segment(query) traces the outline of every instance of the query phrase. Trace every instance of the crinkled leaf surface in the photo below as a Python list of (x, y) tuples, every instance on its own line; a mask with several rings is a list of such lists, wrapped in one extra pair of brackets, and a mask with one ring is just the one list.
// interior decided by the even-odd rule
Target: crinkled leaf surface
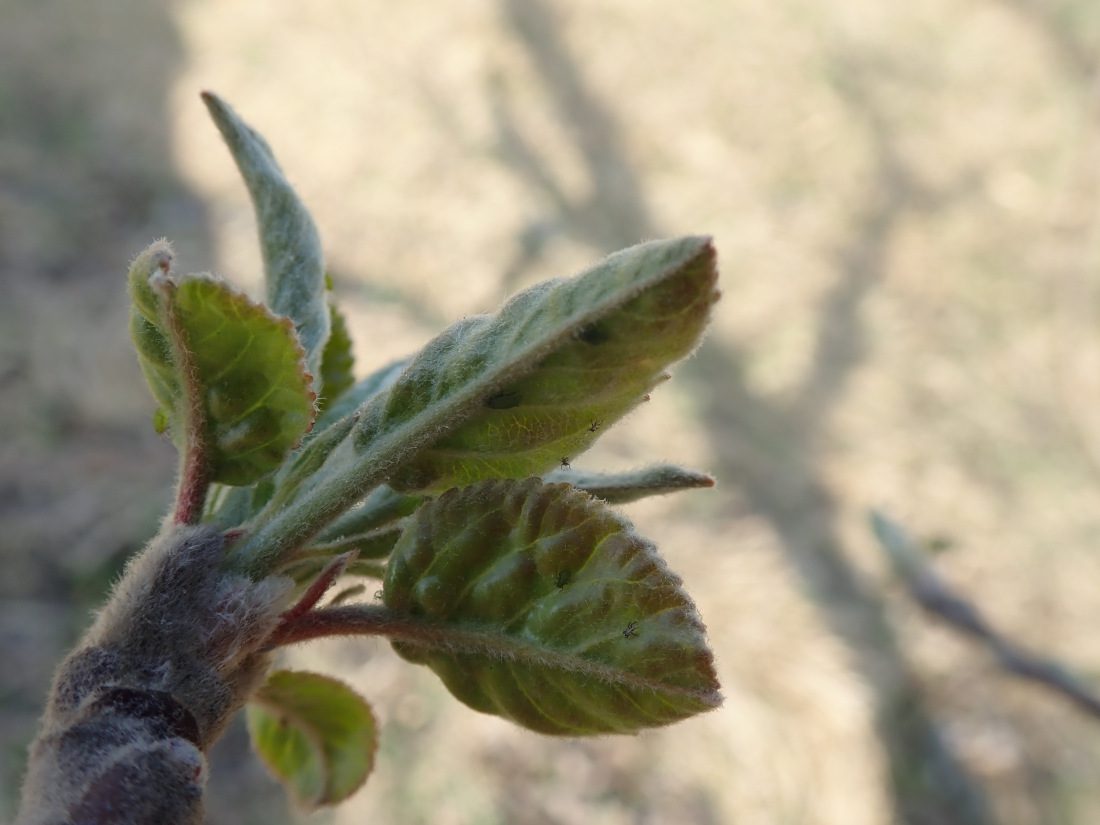
[(391, 610), (447, 626), (482, 642), (445, 647), (393, 642), (402, 657), (430, 666), (457, 698), (477, 710), (499, 715), (542, 733), (570, 735), (631, 732), (680, 720), (720, 704), (718, 685), (703, 626), (679, 579), (667, 569), (652, 544), (637, 535), (626, 521), (591, 497), (564, 484), (550, 485), (532, 480), (483, 482), (447, 493), (423, 506), (413, 517), (393, 551), (384, 583), (384, 602)]
[(387, 390), (375, 394), (358, 410), (358, 420), (348, 439), (335, 448), (293, 507), (267, 508), (254, 520), (254, 530), (236, 549), (245, 566), (260, 573), (301, 545), (383, 480), (400, 491), (437, 491), (485, 477), (519, 477), (540, 473), (587, 447), (606, 426), (644, 399), (647, 390), (665, 377), (664, 367), (690, 353), (699, 340), (717, 295), (714, 251), (709, 238), (690, 237), (644, 244), (617, 253), (577, 278), (545, 283), (519, 294), (494, 315), (463, 319), (429, 343), (406, 367)]
[(376, 724), (370, 708), (363, 698), (339, 680), (313, 673), (283, 670), (272, 673), (265, 684), (254, 696), (247, 708), (247, 721), (254, 748), (271, 771), (285, 786), (299, 805), (307, 809), (339, 803), (360, 788), (372, 769), (377, 742)]
[(274, 312), (292, 319), (305, 351), (309, 372), (320, 380), (322, 355), (330, 330), (330, 317), (326, 298), (324, 267), (319, 235), (309, 212), (287, 180), (264, 138), (240, 118), (234, 110), (214, 94), (206, 92), (202, 96), (211, 116), (222, 135), (246, 184), (256, 212), (266, 281), (267, 302)]
[[(135, 262), (130, 278), (133, 301), (131, 329), (143, 371), (163, 411), (174, 441), (181, 450), (189, 447), (182, 442), (190, 436), (201, 441), (213, 481), (234, 485), (250, 484), (278, 466), (310, 426), (315, 415), (314, 397), (303, 361), (303, 353), (290, 322), (276, 316), (224, 282), (209, 275), (168, 276), (164, 256), (171, 254), (163, 243), (146, 250)], [(190, 367), (184, 370), (177, 347), (183, 347)]]

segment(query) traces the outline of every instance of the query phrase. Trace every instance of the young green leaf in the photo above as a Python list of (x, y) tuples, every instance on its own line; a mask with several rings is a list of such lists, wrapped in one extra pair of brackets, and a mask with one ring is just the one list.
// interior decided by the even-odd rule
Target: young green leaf
[(439, 490), (484, 477), (518, 477), (540, 473), (589, 446), (600, 430), (643, 400), (648, 389), (665, 378), (664, 367), (690, 353), (698, 343), (717, 294), (714, 250), (708, 238), (690, 237), (644, 244), (618, 253), (574, 279), (544, 283), (514, 297), (496, 315), (467, 318), (439, 335), (416, 356), (387, 391), (376, 393), (362, 408), (350, 438), (337, 447), (292, 507), (265, 507), (254, 523), (254, 530), (236, 550), (245, 567), (262, 574), (288, 552), (301, 545), (383, 480), (402, 491)]
[(307, 549), (303, 554), (309, 556), (330, 556), (354, 550), (361, 559), (380, 559), (386, 557), (392, 550), (403, 530), (404, 525), (401, 521), (361, 533), (348, 535), (334, 540), (316, 544)]
[(331, 332), (323, 351), (321, 367), (323, 394), (319, 401), (319, 407), (322, 411), (355, 383), (353, 370), (354, 364), (353, 346), (346, 320), (341, 312), (334, 306), (330, 306)]
[(542, 733), (570, 735), (627, 733), (680, 720), (720, 704), (720, 695), (703, 625), (677, 577), (667, 569), (653, 546), (634, 532), (631, 525), (593, 498), (566, 485), (547, 485), (538, 480), (485, 482), (450, 492), (425, 505), (413, 516), (390, 557), (383, 590), (384, 604), (395, 614), (420, 618), (435, 628), (436, 645), (406, 638), (393, 644), (401, 656), (432, 668), (457, 698), (477, 710), (499, 715)]
[[(368, 398), (388, 387), (408, 362), (401, 361), (387, 366), (356, 383), (342, 394), (321, 413), (313, 429), (303, 439), (303, 447), (297, 455), (286, 461), (274, 479), (275, 489), (262, 498), (255, 496), (251, 490), (237, 489), (229, 491), (212, 512), (220, 522), (227, 524), (242, 524), (270, 501), (276, 508), (295, 497), (300, 485), (321, 467), (331, 452), (346, 436), (355, 423), (354, 411)], [(400, 496), (387, 487), (381, 487), (374, 493), (388, 493), (381, 502), (374, 495), (361, 507), (347, 513), (347, 524), (342, 518), (332, 525), (327, 538), (361, 532), (384, 522), (375, 519), (398, 518), (411, 512), (420, 501), (420, 497)], [(372, 502), (381, 505), (382, 511), (372, 506)], [(364, 519), (373, 523), (360, 526)]]
[(374, 531), (414, 512), (424, 498), (417, 496), (409, 496), (398, 493), (386, 485), (380, 485), (360, 505), (347, 511), (320, 534), (320, 539), (326, 542), (339, 540), (344, 537)]
[[(306, 353), (306, 360), (310, 373), (320, 382), (322, 354), (330, 332), (329, 310), (326, 301), (324, 267), (319, 235), (308, 211), (286, 179), (269, 146), (262, 136), (243, 121), (231, 107), (211, 92), (205, 92), (201, 96), (224, 139), (246, 184), (256, 212), (266, 279), (267, 303), (274, 312), (292, 319)], [(324, 387), (316, 386), (319, 393)]]
[(130, 284), (133, 301), (131, 328), (143, 371), (168, 423), (173, 440), (182, 451), (200, 449), (209, 480), (234, 485), (250, 484), (277, 467), (313, 423), (314, 397), (300, 347), (289, 320), (279, 318), (220, 280), (206, 274), (176, 277), (169, 274), (170, 249), (160, 241), (138, 256), (130, 271)]
[(280, 575), (286, 575), (298, 582), (309, 580), (320, 572), (330, 560), (344, 553), (355, 553), (355, 559), (347, 565), (346, 572), (350, 575), (368, 575), (378, 578), (377, 572), (383, 570), (383, 566), (374, 560), (383, 559), (389, 555), (403, 531), (404, 523), (399, 522), (370, 531), (344, 537), (338, 540), (311, 545), (296, 554), (278, 571)]
[[(129, 267), (128, 284), (131, 300), (130, 329), (140, 365), (151, 392), (159, 406), (154, 416), (154, 427), (159, 434), (165, 431), (172, 425), (172, 413), (182, 401), (180, 379), (167, 332), (163, 329), (160, 301), (149, 281), (160, 273), (169, 274), (174, 256), (171, 246), (165, 239), (154, 242), (137, 256)], [(174, 439), (183, 434), (172, 433)]]
[(713, 477), (705, 473), (669, 464), (661, 464), (645, 468), (612, 474), (591, 473), (574, 469), (559, 469), (543, 476), (543, 480), (549, 483), (568, 483), (610, 504), (625, 504), (644, 498), (685, 490), (713, 487), (715, 482)]
[[(386, 419), (406, 420), (482, 385), (483, 391), (461, 425), (444, 434), (402, 466), (388, 480), (397, 490), (442, 490), (487, 478), (521, 478), (545, 471), (585, 451), (605, 429), (646, 398), (646, 392), (668, 377), (665, 367), (689, 354), (697, 345), (715, 299), (713, 251), (707, 239), (693, 238), (659, 244), (647, 244), (608, 259), (603, 265), (574, 280), (541, 285), (514, 298), (496, 315), (458, 325), (429, 345), (396, 382), (387, 400)], [(539, 351), (532, 370), (519, 368), (526, 354)], [(361, 440), (372, 434), (372, 422), (364, 418)]]
[(326, 406), (318, 422), (318, 429), (322, 430), (355, 411), (374, 396), (390, 387), (408, 365), (410, 358), (404, 358), (388, 364), (355, 383)]
[(312, 673), (282, 670), (272, 673), (247, 706), (247, 721), (254, 748), (271, 771), (284, 785), (298, 804), (308, 810), (337, 803), (349, 797), (363, 785), (372, 768), (377, 743), (376, 724), (369, 705), (349, 687), (336, 679)]
[[(355, 410), (368, 398), (388, 387), (404, 367), (404, 360), (387, 366), (356, 383), (339, 396), (320, 415), (313, 429), (303, 440), (303, 448), (282, 466), (276, 477), (274, 494), (258, 504), (255, 496), (245, 496), (246, 491), (236, 491), (235, 495), (227, 497), (223, 508), (219, 510), (218, 517), (238, 517), (232, 523), (241, 523), (270, 501), (271, 510), (280, 508), (299, 494), (299, 488), (316, 474), (334, 449), (344, 440), (356, 423)], [(335, 535), (363, 532), (368, 527), (344, 526)], [(403, 500), (408, 505), (402, 515), (412, 511), (420, 498), (403, 496)], [(357, 513), (368, 516), (372, 510), (359, 507)]]
[[(318, 576), (324, 569), (331, 556), (306, 556), (287, 565), (279, 571), (279, 575), (284, 576), (301, 586), (306, 586)], [(357, 558), (349, 564), (344, 572), (344, 576), (355, 577), (361, 577), (382, 580), (385, 574), (385, 564), (380, 562)]]

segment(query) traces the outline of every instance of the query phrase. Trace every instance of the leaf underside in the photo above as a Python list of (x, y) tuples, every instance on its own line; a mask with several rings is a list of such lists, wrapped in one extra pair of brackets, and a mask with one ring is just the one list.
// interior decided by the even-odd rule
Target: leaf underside
[(631, 525), (593, 498), (564, 484), (548, 485), (536, 479), (484, 482), (449, 492), (419, 509), (395, 546), (387, 570), (382, 597), (388, 608), (488, 639), (481, 652), (394, 641), (395, 650), (407, 660), (428, 665), (458, 699), (477, 710), (502, 716), (538, 732), (563, 735), (626, 733), (674, 722), (717, 706), (721, 701), (705, 630), (689, 597), (649, 542), (635, 534)]
[(247, 706), (246, 717), (254, 748), (271, 771), (285, 786), (298, 805), (309, 810), (343, 801), (361, 787), (371, 771), (377, 744), (376, 724), (369, 706), (357, 693), (339, 680), (313, 673), (283, 670), (272, 673)]
[[(292, 506), (277, 494), (252, 521), (252, 531), (234, 550), (240, 565), (256, 573), (274, 569), (378, 485), (385, 482), (399, 492), (434, 493), (487, 478), (519, 478), (541, 474), (586, 449), (608, 426), (646, 398), (649, 389), (669, 376), (664, 369), (696, 348), (717, 297), (715, 255), (709, 237), (687, 237), (644, 244), (616, 253), (578, 277), (541, 284), (515, 296), (496, 315), (467, 318), (449, 328), (423, 348), (389, 385), (360, 406), (348, 437), (328, 450), (320, 467), (312, 464), (299, 480)], [(353, 386), (333, 407), (357, 393)]]
[(586, 472), (570, 468), (557, 470), (543, 476), (544, 481), (568, 483), (610, 504), (624, 504), (652, 496), (658, 496), (685, 490), (713, 487), (715, 482), (709, 474), (669, 464), (660, 464), (640, 469), (611, 474)]
[(713, 251), (707, 238), (687, 238), (628, 249), (575, 280), (546, 282), (514, 297), (497, 315), (465, 320), (428, 345), (396, 382), (386, 401), (387, 419), (406, 419), (493, 374), (525, 351), (544, 346), (546, 352), (524, 376), (493, 386), (488, 384), (468, 418), (404, 464), (388, 480), (397, 490), (441, 490), (488, 478), (521, 478), (543, 472), (586, 450), (607, 427), (645, 399), (650, 389), (668, 377), (664, 368), (690, 353), (697, 345), (716, 296)]
[(377, 394), (389, 388), (409, 363), (407, 358), (392, 362), (354, 383), (338, 396), (326, 405), (318, 421), (318, 428), (322, 430), (353, 412)]
[(320, 381), (322, 353), (330, 333), (330, 316), (326, 298), (324, 266), (319, 235), (313, 220), (304, 204), (286, 179), (268, 143), (227, 104), (215, 95), (205, 92), (202, 98), (233, 157), (248, 189), (256, 214), (265, 273), (267, 303), (275, 313), (291, 318), (304, 348), (309, 371)]

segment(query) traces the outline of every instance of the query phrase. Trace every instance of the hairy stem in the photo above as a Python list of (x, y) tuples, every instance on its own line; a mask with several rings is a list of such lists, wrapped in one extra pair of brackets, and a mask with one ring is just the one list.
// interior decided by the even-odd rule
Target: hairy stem
[(336, 557), (330, 560), (296, 603), (281, 616), (280, 625), (292, 623), (311, 610), (346, 570), (355, 557), (354, 550)]
[(169, 527), (132, 561), (90, 630), (57, 670), (37, 740), (32, 745), (17, 825), (198, 825), (201, 821), (206, 752), (261, 680), (269, 662), (263, 648), (287, 600), (288, 582), (277, 578), (258, 583), (221, 569), (225, 539), (211, 527)]
[(204, 511), (207, 494), (211, 483), (211, 473), (205, 450), (189, 441), (187, 448), (181, 457), (181, 465), (179, 485), (177, 491), (173, 519), (178, 524), (198, 524)]
[(161, 295), (160, 313), (162, 322), (168, 334), (174, 362), (177, 366), (181, 389), (184, 395), (182, 410), (185, 435), (181, 449), (180, 482), (177, 490), (174, 519), (177, 524), (197, 524), (202, 516), (208, 489), (212, 481), (207, 415), (202, 396), (202, 388), (198, 382), (195, 361), (175, 306), (175, 284), (167, 277), (168, 271), (163, 265), (160, 272), (150, 281)]

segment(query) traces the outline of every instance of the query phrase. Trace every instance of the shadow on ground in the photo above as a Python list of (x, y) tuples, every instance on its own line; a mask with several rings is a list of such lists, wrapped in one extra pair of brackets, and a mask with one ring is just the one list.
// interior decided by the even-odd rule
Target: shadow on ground
[[(72, 642), (127, 555), (157, 528), (175, 461), (172, 449), (152, 432), (137, 367), (127, 344), (124, 272), (129, 258), (170, 226), (179, 252), (189, 261), (209, 261), (212, 253), (205, 207), (174, 170), (168, 99), (184, 54), (170, 3), (129, 0), (89, 3), (46, 1), (5, 7), (0, 25), (0, 291), (0, 412), (9, 434), (0, 447), (0, 551), (6, 568), (0, 588), (0, 811), (12, 812), (25, 746), (32, 735), (54, 662)], [(237, 729), (216, 759), (210, 804), (211, 822), (278, 821), (285, 816), (282, 801), (263, 792), (269, 785), (247, 753), (247, 739)]]

